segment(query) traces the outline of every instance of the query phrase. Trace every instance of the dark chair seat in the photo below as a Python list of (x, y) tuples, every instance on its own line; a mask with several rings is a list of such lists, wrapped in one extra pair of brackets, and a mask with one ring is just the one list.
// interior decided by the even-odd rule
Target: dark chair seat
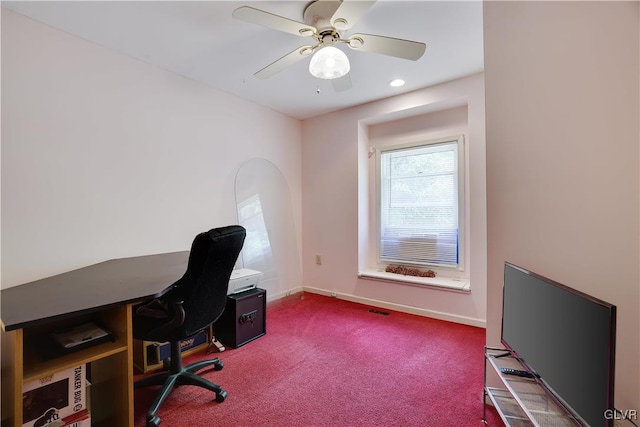
[(209, 366), (217, 370), (223, 369), (223, 363), (217, 358), (196, 362), (184, 367), (182, 363), (180, 341), (191, 337), (208, 327), (218, 319), (224, 310), (230, 276), (243, 245), (246, 234), (244, 227), (234, 225), (210, 230), (196, 236), (192, 245), (186, 273), (160, 298), (134, 307), (133, 320), (133, 334), (136, 339), (162, 342), (169, 341), (171, 350), (170, 362), (167, 370), (142, 379), (135, 383), (135, 389), (150, 386), (162, 386), (146, 415), (147, 427), (159, 426), (160, 418), (156, 415), (161, 405), (167, 398), (175, 387), (183, 385), (198, 386), (214, 392), (216, 402), (223, 402), (228, 394), (220, 386), (195, 373)]

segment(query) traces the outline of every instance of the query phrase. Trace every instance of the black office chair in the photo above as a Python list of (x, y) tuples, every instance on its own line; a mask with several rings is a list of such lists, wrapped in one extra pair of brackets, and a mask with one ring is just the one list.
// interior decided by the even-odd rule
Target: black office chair
[(223, 364), (218, 358), (196, 362), (183, 367), (180, 346), (180, 341), (193, 336), (209, 326), (219, 318), (225, 307), (228, 285), (231, 273), (244, 243), (246, 232), (243, 227), (234, 225), (215, 229), (198, 234), (193, 241), (186, 271), (183, 277), (171, 286), (170, 290), (160, 298), (133, 308), (133, 334), (136, 339), (162, 342), (169, 341), (171, 350), (170, 365), (168, 370), (140, 380), (135, 383), (135, 389), (153, 385), (163, 385), (146, 415), (147, 427), (154, 427), (160, 425), (160, 418), (155, 415), (174, 387), (182, 385), (194, 385), (213, 391), (217, 402), (223, 402), (228, 394), (221, 387), (196, 374), (201, 369), (212, 365), (216, 371), (223, 369)]

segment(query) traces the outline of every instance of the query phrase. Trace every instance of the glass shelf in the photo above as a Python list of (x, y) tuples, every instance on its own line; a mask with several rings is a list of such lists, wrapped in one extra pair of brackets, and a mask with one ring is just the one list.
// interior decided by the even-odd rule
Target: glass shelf
[[(508, 426), (536, 426), (573, 427), (582, 425), (542, 384), (538, 379), (501, 374), (500, 368), (508, 368), (521, 370), (526, 369), (522, 364), (505, 349), (485, 348), (485, 379), (484, 392), (492, 401), (504, 423)], [(488, 387), (486, 383), (486, 364), (492, 367), (500, 379), (505, 388)]]

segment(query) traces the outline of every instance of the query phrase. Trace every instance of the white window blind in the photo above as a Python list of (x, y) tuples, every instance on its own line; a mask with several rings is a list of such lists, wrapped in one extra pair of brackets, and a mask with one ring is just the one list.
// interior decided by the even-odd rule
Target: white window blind
[(460, 262), (461, 233), (459, 227), (462, 197), (460, 161), (462, 137), (427, 144), (381, 150), (379, 160), (379, 258), (380, 262), (457, 267)]

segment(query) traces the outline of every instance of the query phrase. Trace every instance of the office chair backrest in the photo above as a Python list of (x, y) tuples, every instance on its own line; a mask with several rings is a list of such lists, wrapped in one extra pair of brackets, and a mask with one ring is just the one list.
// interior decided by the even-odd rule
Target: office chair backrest
[(194, 334), (216, 321), (220, 316), (225, 308), (228, 286), (231, 274), (245, 240), (246, 230), (240, 226), (234, 225), (214, 229), (198, 234), (194, 239), (189, 257), (187, 270), (182, 278), (176, 283), (172, 292), (184, 300), (185, 321), (181, 329), (185, 336)]

